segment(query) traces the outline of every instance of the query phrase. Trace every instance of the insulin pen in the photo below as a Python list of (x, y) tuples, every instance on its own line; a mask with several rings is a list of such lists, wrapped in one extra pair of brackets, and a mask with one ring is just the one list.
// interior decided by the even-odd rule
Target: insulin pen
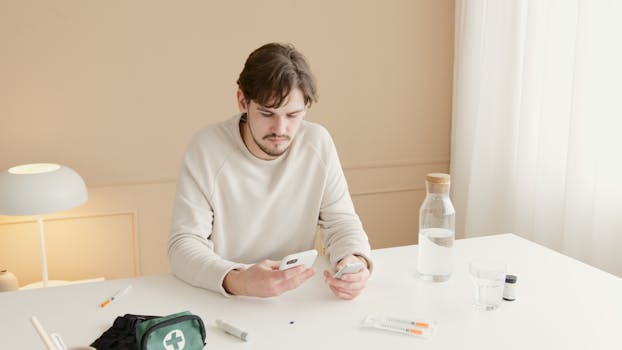
[(128, 292), (132, 287), (132, 285), (128, 285), (128, 286), (121, 290), (120, 290), (111, 297), (100, 304), (100, 307), (103, 308), (107, 306), (109, 304), (122, 296)]
[(249, 341), (249, 337), (248, 332), (243, 331), (232, 325), (222, 320), (219, 319), (215, 321), (218, 327), (227, 333), (236, 337), (244, 341)]

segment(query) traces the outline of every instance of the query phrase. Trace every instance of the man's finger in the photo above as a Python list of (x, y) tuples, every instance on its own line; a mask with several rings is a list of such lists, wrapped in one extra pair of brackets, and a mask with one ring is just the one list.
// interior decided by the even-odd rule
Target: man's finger
[(341, 280), (343, 281), (352, 282), (359, 282), (365, 279), (366, 279), (366, 277), (363, 271), (360, 271), (360, 272), (349, 274), (345, 274), (341, 276)]
[[(358, 281), (347, 281), (343, 279), (336, 279), (332, 277), (328, 271), (324, 271), (325, 280), (328, 284), (330, 288), (335, 294), (337, 296), (341, 298), (351, 299), (355, 297), (360, 294), (365, 287), (367, 279), (366, 278), (362, 278)], [(366, 275), (363, 273), (363, 277)]]
[(274, 270), (276, 265), (276, 269), (278, 269), (279, 265), (279, 261), (275, 261), (266, 259), (254, 264), (259, 267), (260, 267), (265, 270)]
[(299, 275), (309, 268), (303, 265), (300, 265), (295, 267), (285, 270), (279, 272), (281, 279), (288, 280), (293, 278), (298, 275)]
[[(292, 277), (285, 279), (281, 282), (281, 286), (286, 290), (291, 290), (296, 288), (304, 282), (314, 275), (315, 272), (313, 268), (307, 268), (303, 267), (302, 271), (296, 274), (290, 274)], [(298, 269), (296, 268), (290, 270)]]
[(353, 293), (349, 291), (346, 291), (330, 286), (330, 288), (337, 297), (343, 299), (350, 300), (356, 297), (359, 293)]

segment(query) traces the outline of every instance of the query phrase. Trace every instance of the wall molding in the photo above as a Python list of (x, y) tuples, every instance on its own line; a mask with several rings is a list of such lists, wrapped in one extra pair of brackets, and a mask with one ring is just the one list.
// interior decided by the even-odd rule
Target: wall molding
[(379, 195), (395, 193), (414, 192), (418, 192), (425, 191), (425, 177), (427, 173), (434, 172), (448, 172), (449, 168), (449, 159), (429, 159), (427, 160), (401, 160), (385, 161), (351, 164), (343, 167), (349, 185), (351, 196), (362, 196)]
[[(421, 166), (425, 166), (449, 164), (449, 157), (444, 158), (421, 160), (399, 160), (375, 161), (341, 164), (344, 171), (352, 171), (370, 169), (393, 168)], [(177, 182), (177, 178), (165, 178), (163, 179), (156, 179), (140, 181), (134, 181), (114, 183), (104, 184), (95, 184), (87, 187), (92, 188), (124, 187), (143, 186), (166, 184), (174, 184)]]
[(407, 167), (420, 166), (424, 166), (442, 164), (449, 164), (450, 161), (449, 158), (438, 158), (440, 159), (418, 160), (400, 160), (378, 161), (365, 162), (349, 164), (342, 165), (343, 170), (354, 170), (367, 169), (386, 168)]
[(386, 188), (374, 190), (366, 190), (368, 191), (363, 190), (354, 192), (355, 191), (351, 191), (351, 196), (358, 196), (379, 195), (391, 193), (408, 192), (426, 191), (424, 187), (397, 187), (395, 188)]
[[(95, 218), (102, 218), (116, 216), (130, 216), (132, 239), (132, 255), (133, 269), (134, 276), (140, 276), (141, 272), (139, 261), (138, 228), (137, 219), (138, 215), (136, 210), (132, 211), (109, 212), (97, 213), (79, 214), (56, 216), (43, 217), (44, 226), (46, 222), (65, 221)], [(8, 226), (6, 225), (37, 223), (37, 216), (32, 216), (17, 218), (6, 216), (4, 220), (0, 221), (0, 226)]]

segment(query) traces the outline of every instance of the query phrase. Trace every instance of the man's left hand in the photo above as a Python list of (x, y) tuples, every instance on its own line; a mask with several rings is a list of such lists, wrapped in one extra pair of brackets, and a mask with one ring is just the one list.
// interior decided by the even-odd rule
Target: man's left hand
[(359, 272), (350, 274), (345, 274), (339, 279), (334, 278), (330, 271), (324, 270), (325, 281), (336, 296), (342, 299), (352, 300), (362, 292), (366, 285), (366, 283), (370, 276), (370, 273), (367, 262), (364, 258), (360, 258), (353, 255), (348, 255), (339, 262), (336, 267), (337, 271), (346, 264), (349, 263), (363, 262), (364, 266)]

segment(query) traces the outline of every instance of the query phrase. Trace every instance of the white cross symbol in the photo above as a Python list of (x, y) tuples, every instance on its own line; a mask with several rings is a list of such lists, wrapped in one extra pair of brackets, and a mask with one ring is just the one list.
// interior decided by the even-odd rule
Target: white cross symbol
[(185, 337), (182, 331), (177, 329), (171, 331), (164, 337), (163, 344), (166, 350), (183, 350), (185, 346), (186, 340), (185, 342)]

